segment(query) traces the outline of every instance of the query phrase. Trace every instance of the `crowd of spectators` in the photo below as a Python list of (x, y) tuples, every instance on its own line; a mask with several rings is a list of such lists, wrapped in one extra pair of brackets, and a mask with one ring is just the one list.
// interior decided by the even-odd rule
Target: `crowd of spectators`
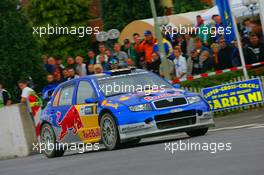
[[(45, 56), (43, 58), (45, 67), (48, 73), (47, 79), (48, 85), (42, 90), (43, 95), (47, 90), (52, 89), (58, 84), (65, 81), (83, 76), (100, 73), (105, 71), (133, 66), (142, 69), (146, 69), (164, 77), (164, 69), (161, 65), (161, 56), (158, 47), (158, 42), (151, 31), (146, 30), (143, 37), (136, 33), (133, 34), (133, 42), (126, 38), (123, 42), (123, 46), (119, 43), (115, 43), (112, 48), (108, 48), (105, 43), (99, 43), (98, 47), (98, 51), (89, 50), (86, 55), (69, 56), (66, 58), (66, 64), (63, 64), (63, 60), (61, 57)], [(241, 66), (240, 57), (236, 39), (230, 43), (226, 42), (225, 37), (218, 34), (214, 35), (201, 33), (195, 34), (191, 33), (172, 35), (162, 32), (162, 40), (165, 52), (165, 56), (168, 60), (168, 70), (170, 74), (170, 80), (184, 78), (191, 75), (194, 75), (216, 70), (221, 70), (233, 67)], [(257, 20), (245, 19), (240, 28), (246, 64), (250, 64), (258, 62), (264, 61), (264, 55), (263, 34), (261, 28), (261, 23)], [(222, 26), (221, 17), (217, 15), (212, 16), (213, 23), (209, 24), (205, 24), (201, 16), (197, 16), (197, 24), (196, 28), (208, 28), (213, 27), (216, 29)]]

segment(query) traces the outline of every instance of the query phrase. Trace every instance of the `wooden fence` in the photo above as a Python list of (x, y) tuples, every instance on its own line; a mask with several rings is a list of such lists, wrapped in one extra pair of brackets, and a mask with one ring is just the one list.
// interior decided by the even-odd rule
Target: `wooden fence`
[[(233, 112), (242, 111), (251, 109), (255, 109), (259, 108), (264, 107), (264, 103), (258, 103), (260, 104), (255, 104), (241, 107), (229, 109), (219, 111), (215, 111), (215, 114), (223, 114)], [(200, 93), (201, 95), (202, 89), (202, 88), (185, 87), (182, 87), (182, 88), (191, 92)], [(222, 84), (234, 83), (236, 82), (243, 81), (246, 79), (243, 77), (239, 77), (235, 78), (228, 82), (223, 82)], [(264, 76), (257, 77), (253, 76), (251, 76), (250, 79), (256, 78), (260, 78), (262, 84), (262, 88), (264, 88)]]

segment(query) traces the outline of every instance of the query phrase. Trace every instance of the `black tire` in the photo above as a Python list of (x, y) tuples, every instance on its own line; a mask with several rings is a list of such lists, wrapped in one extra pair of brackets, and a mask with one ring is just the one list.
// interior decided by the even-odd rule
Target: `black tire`
[[(47, 123), (46, 123), (42, 125), (41, 130), (40, 136), (41, 142), (43, 146), (45, 145), (46, 150), (45, 148), (44, 154), (49, 158), (59, 157), (63, 156), (63, 155), (65, 151), (62, 147), (58, 147), (58, 142), (57, 142), (55, 133), (51, 125)], [(52, 147), (48, 149), (48, 144), (49, 142)]]
[(120, 140), (119, 133), (116, 123), (116, 122), (113, 116), (109, 113), (104, 113), (100, 121), (101, 136), (102, 140), (103, 143), (107, 150), (113, 150), (119, 148), (120, 144)]
[(207, 133), (208, 129), (208, 126), (207, 128), (197, 129), (189, 131), (186, 131), (186, 134), (191, 137), (195, 137), (205, 135)]

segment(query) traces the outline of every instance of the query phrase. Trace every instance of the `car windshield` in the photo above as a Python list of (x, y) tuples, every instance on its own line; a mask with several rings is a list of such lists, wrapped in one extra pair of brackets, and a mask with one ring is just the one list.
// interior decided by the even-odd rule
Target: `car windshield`
[(123, 94), (129, 93), (142, 92), (149, 90), (155, 91), (155, 90), (159, 91), (164, 89), (173, 88), (173, 86), (166, 81), (154, 74), (146, 72), (140, 72), (142, 73), (137, 73), (121, 75), (109, 77), (98, 78), (97, 81), (99, 87), (101, 92), (107, 97)]

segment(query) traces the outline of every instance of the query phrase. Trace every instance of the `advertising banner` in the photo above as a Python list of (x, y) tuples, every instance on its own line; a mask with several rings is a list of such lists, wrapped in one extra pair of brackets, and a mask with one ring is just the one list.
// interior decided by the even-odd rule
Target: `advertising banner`
[(202, 93), (205, 100), (209, 103), (211, 110), (216, 111), (244, 106), (260, 103), (262, 103), (264, 99), (262, 86), (261, 84), (261, 80), (257, 78), (253, 79), (239, 82), (221, 85), (202, 89)]

